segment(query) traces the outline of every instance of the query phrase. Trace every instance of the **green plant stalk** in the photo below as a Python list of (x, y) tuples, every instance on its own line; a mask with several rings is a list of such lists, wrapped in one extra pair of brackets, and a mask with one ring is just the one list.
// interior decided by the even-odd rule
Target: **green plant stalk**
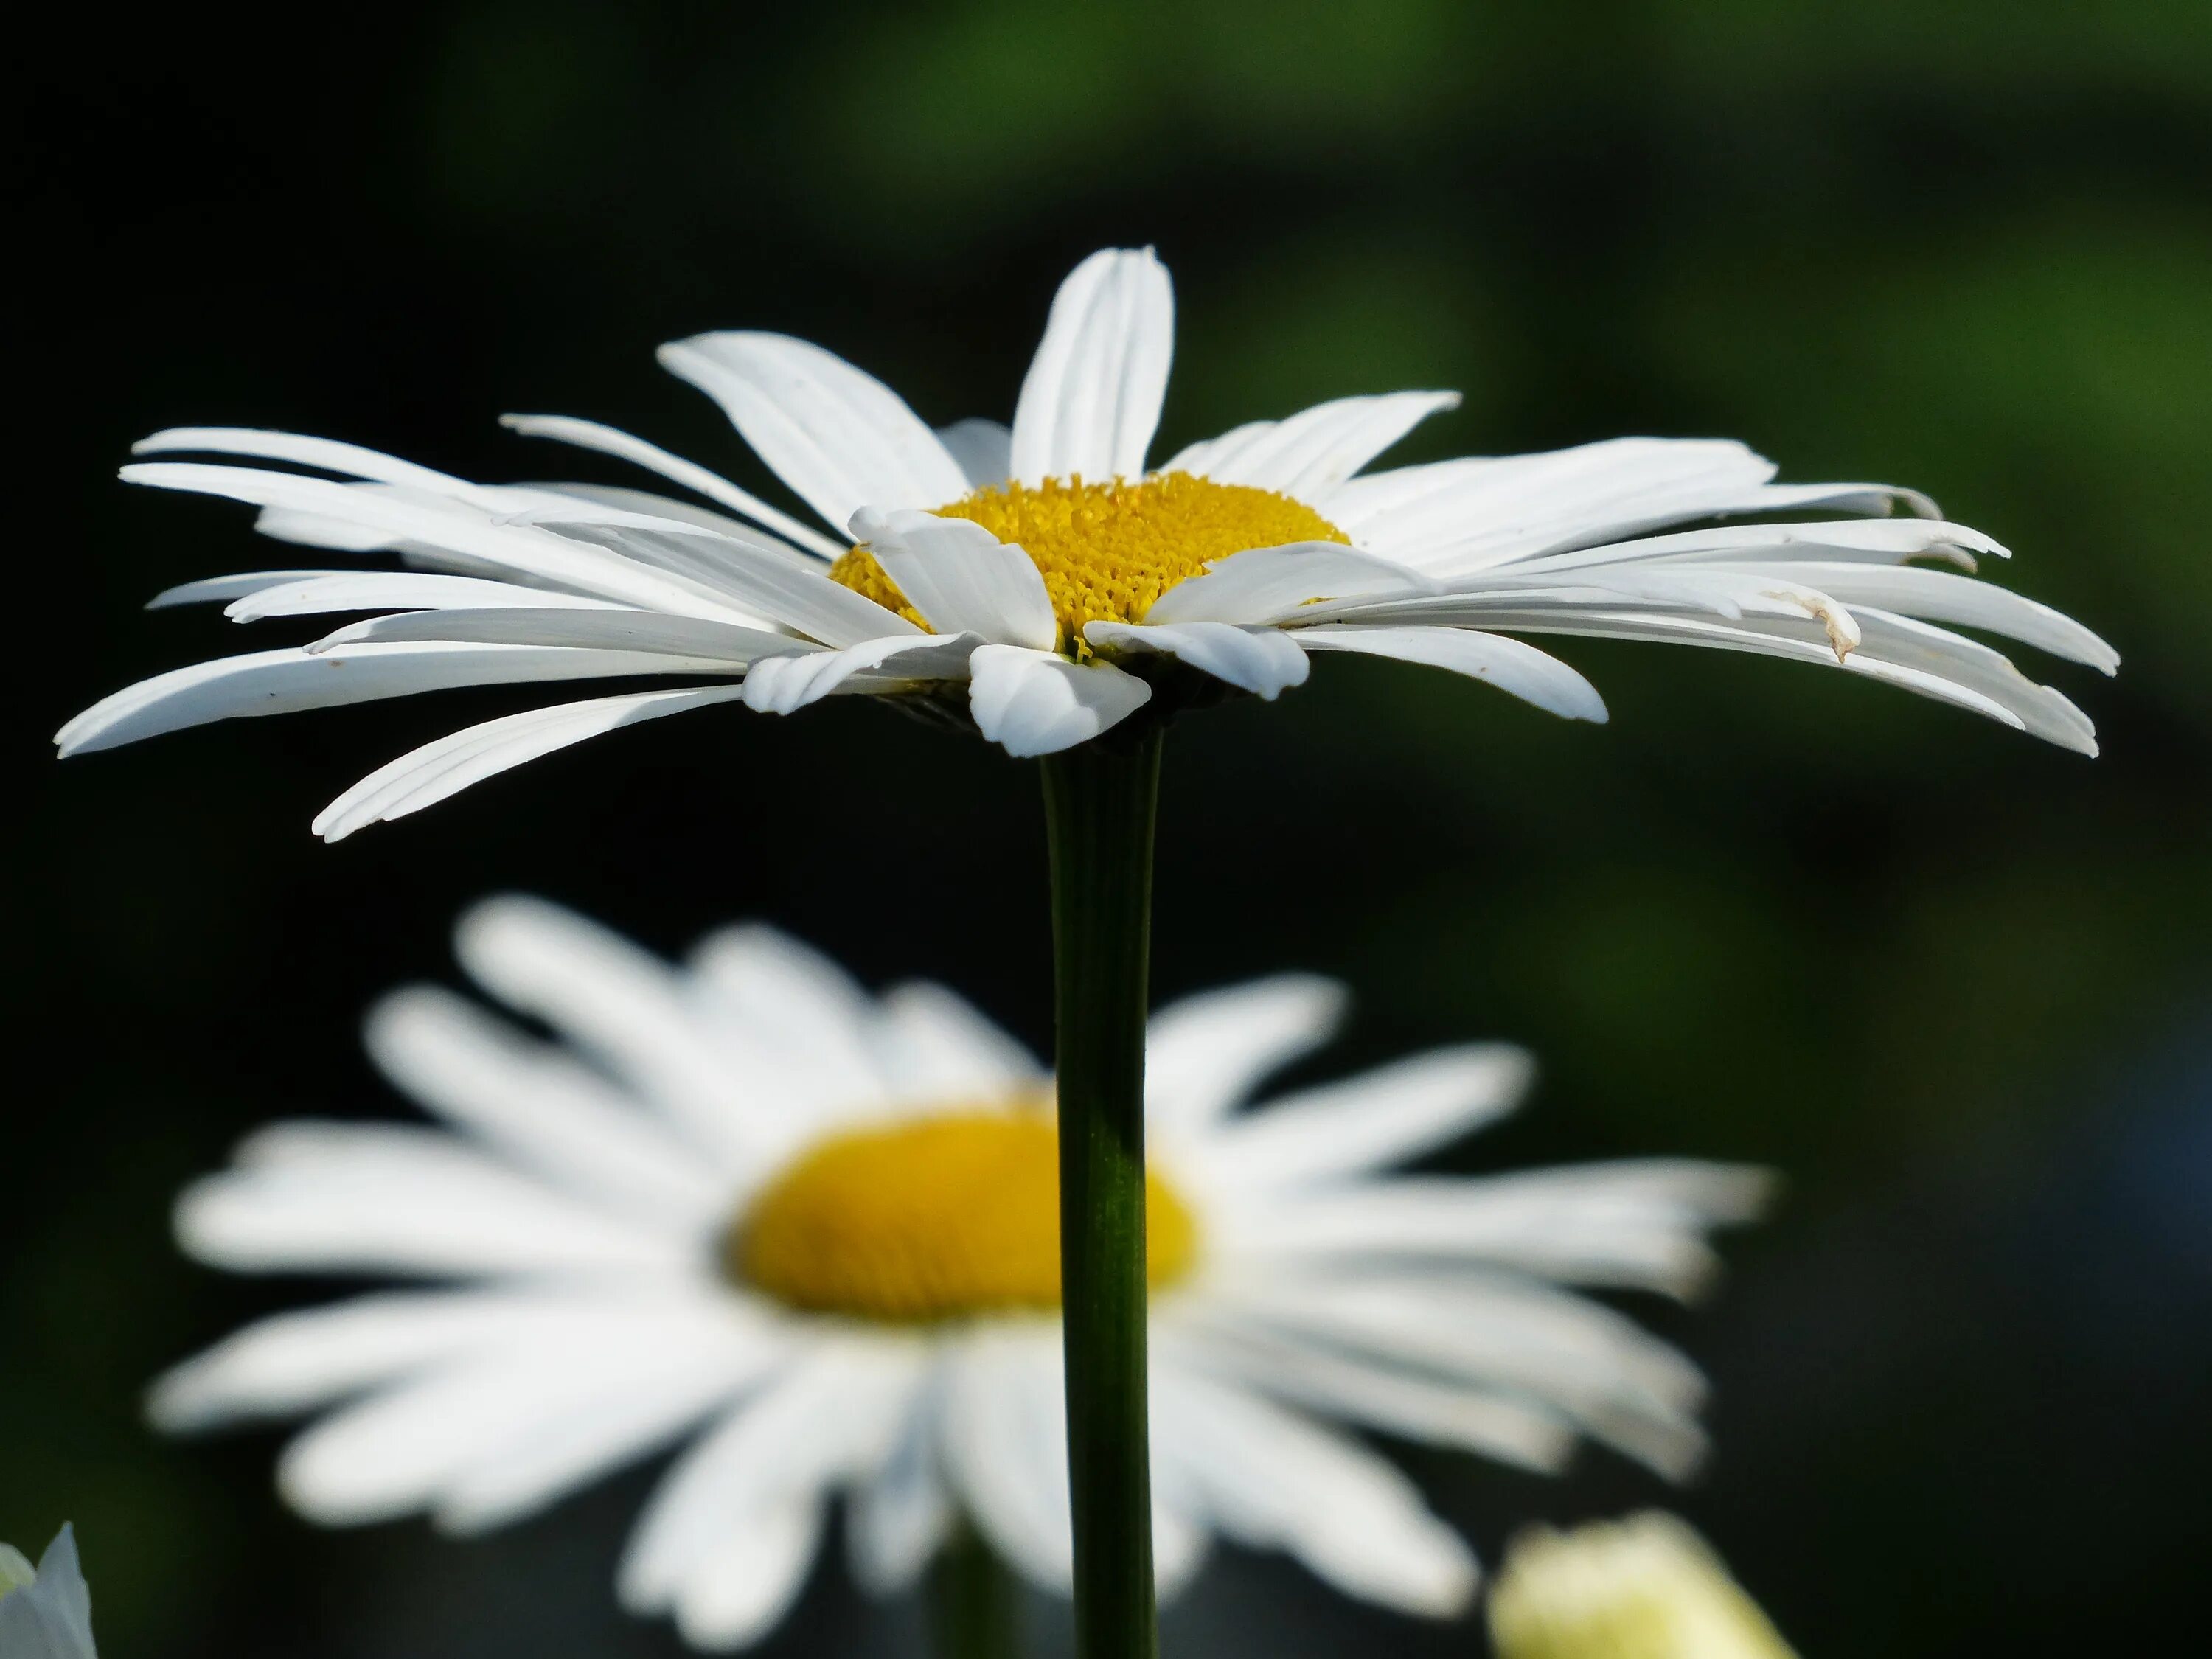
[(1143, 1081), (1153, 845), (1162, 731), (1149, 721), (1139, 732), (1117, 732), (1042, 761), (1053, 895), (1062, 1279), (1076, 1640), (1078, 1659), (1155, 1659), (1157, 1646), (1149, 1486)]
[(1008, 1570), (969, 1522), (962, 1518), (931, 1571), (930, 1625), (937, 1659), (1016, 1659), (1020, 1650), (1018, 1588)]

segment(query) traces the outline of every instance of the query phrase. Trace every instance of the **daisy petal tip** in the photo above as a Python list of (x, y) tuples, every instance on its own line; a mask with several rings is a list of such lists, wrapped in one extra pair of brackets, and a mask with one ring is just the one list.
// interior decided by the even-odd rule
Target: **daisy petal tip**
[(95, 704), (72, 717), (52, 734), (58, 759), (65, 759), (118, 744), (106, 735), (112, 729), (102, 714), (101, 705)]
[(146, 1425), (159, 1433), (185, 1434), (213, 1425), (222, 1415), (198, 1384), (198, 1362), (187, 1362), (162, 1375), (146, 1389), (141, 1401), (141, 1415)]
[(1693, 1484), (1702, 1474), (1709, 1457), (1710, 1445), (1702, 1434), (1693, 1431), (1685, 1433), (1676, 1443), (1654, 1449), (1648, 1461), (1654, 1472), (1676, 1487)]
[(1082, 665), (1052, 653), (1021, 647), (994, 644), (977, 648), (971, 659), (969, 707), (980, 732), (1017, 759), (1031, 759), (1070, 749), (1104, 732), (1150, 701), (1152, 689), (1145, 680), (1105, 664)]
[(1552, 690), (1550, 696), (1538, 706), (1565, 719), (1601, 726), (1610, 724), (1610, 711), (1601, 695), (1587, 679), (1576, 673), (1570, 678), (1563, 677)]
[(1781, 1171), (1766, 1166), (1749, 1165), (1738, 1169), (1735, 1202), (1727, 1207), (1720, 1218), (1727, 1223), (1747, 1224), (1765, 1219), (1779, 1205), (1786, 1192), (1787, 1182)]

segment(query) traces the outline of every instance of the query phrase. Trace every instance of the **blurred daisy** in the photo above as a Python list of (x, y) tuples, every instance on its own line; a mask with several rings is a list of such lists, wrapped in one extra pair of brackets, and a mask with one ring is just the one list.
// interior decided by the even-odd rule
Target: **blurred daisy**
[[(290, 569), (215, 578), (168, 591), (154, 602), (223, 601), (235, 619), (377, 611), (309, 645), (207, 662), (148, 680), (95, 704), (57, 735), (64, 753), (99, 749), (198, 723), (469, 685), (665, 675), (693, 684), (537, 708), (445, 737), (373, 774), (315, 821), (326, 838), (416, 811), (509, 767), (613, 728), (721, 702), (785, 714), (837, 692), (921, 698), (1021, 757), (1078, 745), (1160, 697), (1160, 710), (1233, 690), (1270, 698), (1305, 679), (1314, 651), (1393, 657), (1481, 678), (1559, 715), (1601, 720), (1604, 704), (1578, 672), (1510, 635), (1558, 634), (1668, 641), (1829, 664), (1967, 708), (2071, 749), (2094, 753), (2092, 724), (2066, 699), (1944, 623), (2000, 634), (2112, 672), (2118, 658), (2096, 635), (2051, 609), (1960, 574), (2004, 550), (1911, 491), (1862, 484), (1777, 485), (1773, 465), (1735, 441), (1626, 439), (1522, 458), (1470, 458), (1364, 474), (1366, 465), (1456, 394), (1424, 391), (1343, 398), (1191, 446), (1148, 470), (1172, 349), (1170, 278), (1152, 252), (1106, 250), (1078, 265), (1055, 298), (1009, 428), (975, 419), (935, 432), (887, 386), (819, 347), (774, 333), (720, 331), (664, 346), (663, 365), (705, 392), (823, 527), (790, 516), (704, 468), (622, 432), (569, 416), (508, 416), (510, 427), (632, 460), (714, 505), (579, 484), (485, 487), (347, 444), (266, 431), (201, 428), (158, 433), (136, 453), (227, 454), (299, 469), (164, 459), (126, 466), (125, 480), (251, 503), (269, 536), (347, 553), (394, 553), (406, 569)], [(1881, 515), (1901, 504), (1918, 517), (1673, 526), (1802, 511)]]
[[(234, 1270), (369, 1273), (448, 1281), (265, 1319), (168, 1375), (152, 1396), (155, 1420), (176, 1430), (256, 1416), (324, 1413), (283, 1455), (280, 1488), (309, 1517), (343, 1524), (427, 1510), (443, 1528), (471, 1532), (525, 1516), (617, 1466), (682, 1443), (622, 1563), (622, 1599), (640, 1613), (670, 1613), (695, 1644), (737, 1647), (767, 1632), (798, 1593), (839, 1492), (854, 1573), (876, 1593), (909, 1585), (962, 1515), (1030, 1578), (1065, 1589), (1071, 1554), (1060, 1335), (1056, 1151), (1048, 1078), (1020, 1047), (944, 988), (915, 983), (871, 998), (822, 957), (760, 927), (714, 934), (678, 969), (550, 905), (511, 898), (477, 908), (458, 930), (460, 959), (483, 987), (562, 1039), (545, 1044), (439, 989), (402, 991), (370, 1018), (371, 1053), (445, 1127), (295, 1121), (264, 1129), (180, 1200), (179, 1235), (191, 1254)], [(1699, 1457), (1699, 1376), (1679, 1353), (1567, 1284), (1687, 1293), (1711, 1269), (1706, 1230), (1752, 1215), (1766, 1183), (1757, 1171), (1679, 1160), (1601, 1164), (1481, 1178), (1382, 1173), (1511, 1110), (1528, 1081), (1527, 1057), (1499, 1045), (1443, 1049), (1240, 1112), (1258, 1081), (1328, 1036), (1343, 999), (1329, 981), (1285, 976), (1191, 999), (1154, 1018), (1147, 1054), (1154, 1521), (1162, 1583), (1186, 1579), (1212, 1534), (1285, 1551), (1347, 1593), (1430, 1615), (1462, 1608), (1477, 1577), (1472, 1556), (1400, 1474), (1332, 1422), (1554, 1470), (1584, 1435), (1674, 1476)]]
[(1488, 1617), (1498, 1659), (1796, 1659), (1791, 1650), (1705, 1541), (1681, 1521), (1664, 1513), (1649, 1512), (1623, 1521), (1590, 1524), (1562, 1533), (1542, 1528), (1514, 1540), (1487, 1601)]

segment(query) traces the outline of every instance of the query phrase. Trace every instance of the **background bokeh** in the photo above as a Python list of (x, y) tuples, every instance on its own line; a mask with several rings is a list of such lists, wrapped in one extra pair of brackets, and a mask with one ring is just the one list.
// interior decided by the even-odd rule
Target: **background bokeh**
[[(269, 1115), (397, 1110), (358, 1055), (357, 1012), (396, 980), (452, 974), (444, 932), (465, 901), (499, 886), (547, 892), (673, 951), (719, 919), (764, 915), (881, 979), (939, 973), (1042, 1044), (1048, 1037), (1041, 829), (1031, 769), (857, 702), (786, 723), (715, 710), (586, 745), (332, 849), (306, 833), (324, 801), (407, 746), (520, 702), (495, 691), (216, 727), (57, 767), (46, 736), (90, 699), (154, 670), (245, 645), (212, 615), (138, 610), (162, 585), (275, 561), (236, 508), (127, 492), (112, 477), (131, 438), (171, 422), (258, 423), (348, 438), (495, 480), (594, 468), (499, 431), (506, 409), (606, 418), (760, 483), (712, 406), (653, 368), (653, 343), (708, 326), (773, 326), (822, 341), (893, 381), (933, 420), (1008, 410), (1054, 281), (1096, 245), (1156, 242), (1177, 278), (1181, 331), (1164, 444), (1343, 392), (1447, 384), (1468, 395), (1401, 456), (1534, 449), (1626, 432), (1742, 436), (1802, 478), (1908, 481), (2020, 550), (2007, 580), (2098, 626), (2127, 659), (2118, 682), (2041, 663), (2099, 721), (2098, 762), (1845, 677), (1717, 653), (1565, 642), (1612, 702), (1609, 727), (1568, 726), (1477, 687), (1386, 665), (1327, 660), (1304, 691), (1188, 720), (1170, 746), (1157, 933), (1163, 994), (1286, 964), (1345, 975), (1362, 1012), (1331, 1066), (1475, 1035), (1525, 1040), (1547, 1064), (1534, 1108), (1456, 1162), (1678, 1152), (1771, 1161), (1791, 1190), (1709, 1308), (1656, 1318), (1713, 1371), (1717, 1457), (1681, 1498), (1806, 1654), (2043, 1656), (2131, 1649), (2198, 1623), (2212, 1391), (2212, 35), (2201, 0), (1261, 3), (659, 6), (599, 0), (465, 0), (257, 21), (224, 9), (51, 9), (61, 38), (14, 61), (9, 398), (18, 412), (9, 732), (11, 1079), (0, 1114), (0, 1535), (34, 1550), (64, 1516), (79, 1523), (108, 1654), (185, 1659), (625, 1659), (678, 1650), (611, 1607), (611, 1560), (643, 1473), (495, 1539), (453, 1544), (416, 1523), (328, 1534), (289, 1519), (269, 1490), (273, 1436), (157, 1444), (137, 1414), (150, 1373), (296, 1291), (190, 1269), (167, 1243), (169, 1195)], [(1475, 1652), (1479, 1636), (1356, 1609), (1271, 1559), (1226, 1556), (1166, 1622), (1169, 1653)], [(1662, 1500), (1656, 1484), (1601, 1454), (1557, 1484), (1414, 1455), (1418, 1475), (1491, 1559), (1514, 1525)], [(774, 1654), (916, 1640), (914, 1609), (859, 1605), (833, 1559)]]

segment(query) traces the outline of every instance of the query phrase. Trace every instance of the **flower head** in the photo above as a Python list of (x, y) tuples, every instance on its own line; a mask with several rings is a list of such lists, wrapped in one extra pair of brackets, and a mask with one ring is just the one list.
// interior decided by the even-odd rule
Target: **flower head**
[[(459, 929), (461, 960), (485, 988), (558, 1036), (543, 1042), (441, 990), (399, 992), (369, 1022), (371, 1053), (441, 1127), (295, 1121), (263, 1130), (179, 1203), (179, 1237), (202, 1260), (240, 1270), (359, 1273), (434, 1281), (264, 1320), (173, 1371), (154, 1391), (155, 1418), (176, 1429), (253, 1416), (318, 1415), (282, 1458), (280, 1487), (303, 1513), (334, 1524), (427, 1511), (445, 1528), (471, 1531), (527, 1516), (614, 1467), (682, 1443), (622, 1563), (622, 1597), (707, 1646), (741, 1646), (777, 1621), (816, 1553), (832, 1494), (847, 1494), (847, 1543), (860, 1581), (878, 1592), (910, 1583), (963, 1513), (1001, 1555), (1046, 1586), (1070, 1574), (1052, 1082), (1020, 1046), (941, 986), (915, 983), (871, 996), (812, 951), (760, 927), (717, 933), (674, 969), (562, 910), (512, 898), (479, 906)], [(1471, 1179), (1387, 1171), (1512, 1109), (1530, 1070), (1521, 1051), (1493, 1044), (1447, 1048), (1242, 1110), (1267, 1075), (1326, 1038), (1343, 1003), (1333, 983), (1291, 975), (1192, 998), (1156, 1015), (1148, 1038), (1154, 1527), (1163, 1583), (1187, 1578), (1213, 1534), (1286, 1551), (1346, 1592), (1430, 1614), (1462, 1607), (1476, 1578), (1473, 1557), (1401, 1474), (1344, 1431), (1365, 1427), (1548, 1471), (1588, 1437), (1673, 1476), (1698, 1459), (1700, 1378), (1681, 1355), (1571, 1285), (1686, 1292), (1711, 1267), (1706, 1231), (1754, 1213), (1765, 1184), (1759, 1171), (1670, 1159), (1594, 1164)]]
[(81, 1571), (73, 1528), (65, 1524), (48, 1546), (34, 1571), (18, 1550), (0, 1543), (0, 1655), (8, 1659), (97, 1659), (92, 1631), (89, 1592)]
[[(774, 333), (714, 332), (662, 347), (663, 365), (706, 392), (827, 532), (631, 434), (568, 416), (508, 416), (513, 428), (626, 458), (711, 503), (578, 484), (488, 487), (331, 441), (228, 428), (168, 430), (138, 444), (140, 455), (218, 454), (234, 461), (141, 460), (125, 479), (251, 503), (264, 534), (346, 554), (391, 554), (403, 568), (301, 568), (213, 578), (168, 591), (155, 604), (222, 600), (236, 620), (374, 611), (309, 645), (204, 663), (137, 684), (87, 709), (58, 734), (64, 753), (101, 748), (198, 723), (475, 684), (665, 676), (688, 684), (532, 709), (442, 738), (370, 775), (315, 821), (326, 838), (413, 811), (524, 761), (617, 727), (721, 702), (784, 714), (836, 693), (925, 699), (1019, 757), (1070, 748), (1136, 714), (1235, 690), (1271, 699), (1305, 679), (1314, 652), (1393, 657), (1478, 678), (1559, 715), (1602, 720), (1604, 704), (1582, 675), (1515, 635), (1577, 635), (1668, 641), (1828, 664), (1968, 708), (2067, 747), (2094, 752), (2091, 723), (2065, 698), (1944, 623), (1997, 633), (2112, 672), (2118, 658), (2096, 635), (2049, 608), (1971, 579), (1978, 558), (2005, 550), (1909, 490), (1864, 484), (1777, 485), (1772, 464), (1734, 441), (1625, 439), (1525, 458), (1473, 458), (1370, 472), (1372, 461), (1456, 394), (1427, 391), (1346, 398), (1195, 444), (1147, 469), (1172, 352), (1172, 289), (1152, 251), (1103, 250), (1061, 285), (1008, 427), (974, 419), (934, 431), (886, 386), (817, 346)], [(1773, 523), (1777, 514), (1884, 515), (1900, 505), (1915, 516)]]
[(1488, 1596), (1488, 1618), (1498, 1659), (1796, 1659), (1790, 1647), (1701, 1538), (1672, 1515), (1650, 1511), (1620, 1522), (1589, 1524), (1563, 1534), (1541, 1528), (1515, 1540)]

